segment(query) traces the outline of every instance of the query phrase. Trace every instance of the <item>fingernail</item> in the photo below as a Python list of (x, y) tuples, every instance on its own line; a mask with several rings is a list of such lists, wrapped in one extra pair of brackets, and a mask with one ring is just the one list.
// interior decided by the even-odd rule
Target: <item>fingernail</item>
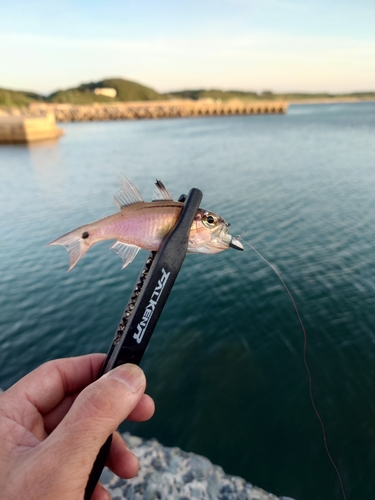
[(124, 384), (128, 386), (130, 390), (134, 393), (138, 392), (140, 388), (144, 386), (145, 376), (141, 368), (136, 365), (132, 364), (124, 364), (112, 370), (108, 375), (111, 378), (115, 379)]

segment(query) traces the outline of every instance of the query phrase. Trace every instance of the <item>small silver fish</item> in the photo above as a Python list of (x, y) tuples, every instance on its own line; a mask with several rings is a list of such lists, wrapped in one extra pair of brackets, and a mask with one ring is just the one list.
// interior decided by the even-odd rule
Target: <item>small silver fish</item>
[[(121, 181), (121, 189), (115, 196), (115, 201), (120, 211), (97, 221), (80, 227), (52, 241), (49, 245), (63, 245), (69, 253), (70, 261), (69, 272), (92, 245), (102, 240), (117, 240), (111, 247), (123, 260), (122, 269), (131, 263), (140, 249), (152, 250), (157, 251), (165, 235), (169, 233), (178, 220), (184, 203), (174, 201), (161, 181), (156, 181), (156, 187), (152, 202), (145, 202), (136, 187), (128, 179), (124, 178)], [(187, 253), (195, 253), (212, 254), (220, 252), (230, 247), (240, 250), (244, 249), (239, 241), (228, 234), (229, 226), (221, 217), (209, 211), (199, 208), (193, 221), (190, 232)]]

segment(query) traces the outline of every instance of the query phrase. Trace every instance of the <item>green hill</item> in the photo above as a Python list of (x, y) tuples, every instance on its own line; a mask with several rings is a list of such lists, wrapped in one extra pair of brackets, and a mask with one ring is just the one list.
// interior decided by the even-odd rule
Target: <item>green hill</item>
[[(100, 81), (84, 83), (77, 87), (64, 90), (59, 90), (46, 97), (33, 92), (4, 89), (0, 88), (0, 106), (25, 106), (35, 101), (44, 102), (79, 104), (90, 104), (94, 103), (161, 100), (167, 100), (172, 98), (183, 99), (211, 99), (225, 101), (232, 99), (251, 100), (276, 100), (297, 101), (320, 100), (325, 101), (337, 98), (356, 98), (362, 100), (375, 100), (375, 92), (371, 91), (365, 92), (357, 92), (342, 94), (293, 92), (287, 93), (274, 93), (268, 90), (261, 93), (249, 91), (231, 90), (225, 91), (218, 89), (206, 89), (184, 90), (162, 94), (158, 93), (153, 89), (135, 82), (119, 78), (108, 78)], [(110, 88), (116, 90), (116, 97), (110, 97), (103, 95), (98, 95), (93, 92), (97, 88)]]
[[(65, 90), (60, 90), (48, 96), (46, 100), (50, 102), (81, 104), (89, 104), (95, 102), (115, 102), (138, 101), (160, 100), (164, 98), (163, 96), (151, 88), (147, 87), (135, 82), (118, 78), (107, 79), (97, 82), (84, 83), (76, 88)], [(116, 97), (112, 98), (107, 96), (94, 94), (95, 88), (111, 88), (116, 90)]]
[(28, 105), (29, 103), (37, 101), (42, 101), (43, 97), (35, 93), (26, 91), (17, 91), (6, 89), (0, 88), (0, 106), (11, 106), (9, 107), (15, 106), (19, 107)]
[(59, 90), (46, 97), (46, 102), (57, 103), (82, 104), (91, 104), (95, 102), (111, 102), (116, 101), (112, 98), (106, 97), (107, 96), (96, 95), (89, 91), (81, 91), (77, 89), (73, 88), (66, 90)]

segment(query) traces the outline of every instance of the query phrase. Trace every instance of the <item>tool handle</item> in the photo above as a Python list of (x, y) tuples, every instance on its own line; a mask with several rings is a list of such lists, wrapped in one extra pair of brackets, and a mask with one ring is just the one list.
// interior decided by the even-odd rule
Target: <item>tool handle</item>
[(96, 458), (89, 476), (85, 491), (84, 500), (90, 500), (103, 470), (109, 455), (110, 449), (112, 442), (112, 433), (107, 439), (100, 449), (98, 454)]
[[(200, 190), (193, 188), (189, 193), (184, 203), (180, 217), (176, 225), (168, 235), (164, 238), (158, 251), (151, 253), (139, 278), (119, 326), (99, 376), (124, 363), (131, 363), (139, 365), (152, 334), (181, 267), (186, 254), (191, 226), (203, 196)], [(101, 448), (94, 463), (85, 491), (84, 500), (90, 500), (108, 457), (113, 436), (110, 436)]]

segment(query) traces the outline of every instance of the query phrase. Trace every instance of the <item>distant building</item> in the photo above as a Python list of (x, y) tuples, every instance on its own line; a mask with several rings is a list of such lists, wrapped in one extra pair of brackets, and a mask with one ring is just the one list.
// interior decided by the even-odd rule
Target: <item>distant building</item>
[(117, 91), (113, 88), (95, 88), (94, 90), (94, 94), (99, 95), (101, 95), (113, 98), (116, 97), (117, 93)]

